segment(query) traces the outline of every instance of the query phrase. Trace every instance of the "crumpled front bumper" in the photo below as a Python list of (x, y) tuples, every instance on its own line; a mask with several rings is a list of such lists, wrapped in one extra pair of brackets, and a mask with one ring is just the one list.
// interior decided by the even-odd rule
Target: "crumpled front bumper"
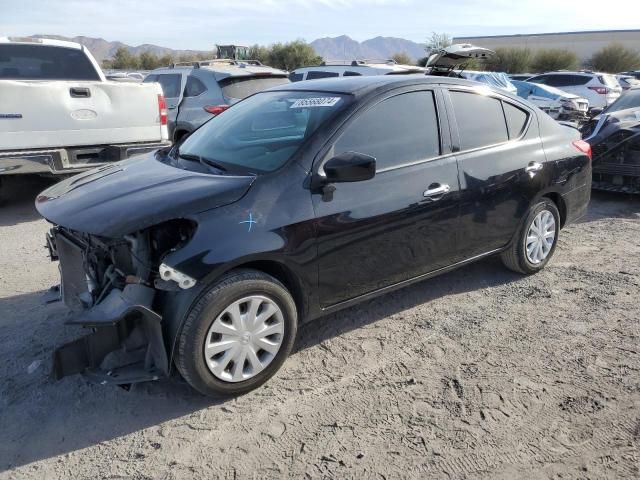
[[(96, 383), (128, 384), (158, 379), (169, 374), (169, 365), (162, 333), (162, 317), (150, 308), (155, 292), (152, 288), (137, 284), (127, 285), (123, 290), (113, 289), (103, 301), (93, 307), (72, 316), (66, 323), (93, 329), (92, 333), (68, 343), (54, 351), (53, 372), (54, 378), (58, 379), (80, 373)], [(110, 362), (104, 362), (109, 355), (113, 357)], [(109, 363), (113, 366), (104, 366)]]

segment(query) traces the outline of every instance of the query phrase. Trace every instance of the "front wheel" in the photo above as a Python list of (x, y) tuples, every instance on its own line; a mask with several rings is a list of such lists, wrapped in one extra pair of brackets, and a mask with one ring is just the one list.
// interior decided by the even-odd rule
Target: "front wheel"
[(545, 199), (532, 207), (511, 246), (502, 253), (501, 258), (506, 267), (518, 273), (529, 274), (536, 273), (544, 268), (554, 254), (560, 230), (560, 217), (556, 205), (550, 200)]
[(297, 315), (294, 301), (287, 289), (273, 277), (254, 270), (238, 270), (227, 275), (209, 289), (191, 308), (180, 335), (175, 363), (182, 376), (196, 389), (206, 395), (234, 395), (247, 392), (265, 383), (281, 366), (291, 351), (296, 337)]

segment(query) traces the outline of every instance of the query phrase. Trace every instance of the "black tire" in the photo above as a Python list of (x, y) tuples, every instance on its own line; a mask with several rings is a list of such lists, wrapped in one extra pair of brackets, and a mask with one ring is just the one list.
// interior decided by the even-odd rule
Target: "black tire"
[[(178, 339), (178, 346), (175, 359), (176, 367), (186, 381), (194, 388), (203, 394), (210, 396), (243, 394), (260, 386), (273, 376), (280, 368), (292, 350), (295, 341), (297, 328), (297, 312), (294, 300), (286, 288), (276, 278), (256, 270), (242, 269), (228, 273), (201, 295), (193, 304), (188, 314)], [(247, 380), (236, 382), (228, 382), (218, 378), (210, 371), (206, 363), (204, 351), (204, 342), (210, 327), (216, 318), (232, 303), (250, 295), (261, 295), (276, 303), (281, 310), (284, 322), (284, 331), (281, 345), (270, 364), (263, 370)]]
[[(509, 269), (515, 272), (525, 274), (534, 274), (542, 270), (552, 258), (556, 248), (560, 229), (560, 217), (558, 209), (554, 202), (548, 199), (544, 199), (532, 206), (525, 220), (520, 227), (512, 243), (501, 255), (502, 263)], [(547, 256), (539, 263), (532, 263), (527, 256), (526, 249), (527, 234), (532, 223), (537, 216), (544, 210), (548, 211), (552, 214), (555, 221), (555, 235), (553, 244)]]

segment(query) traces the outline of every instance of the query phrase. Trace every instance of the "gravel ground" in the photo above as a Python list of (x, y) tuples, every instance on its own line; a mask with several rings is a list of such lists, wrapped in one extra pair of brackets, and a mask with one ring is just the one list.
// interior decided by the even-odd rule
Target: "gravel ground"
[(45, 289), (57, 282), (57, 266), (49, 262), (42, 244), (47, 226), (31, 206), (34, 195), (46, 185), (40, 179), (8, 186), (16, 200), (2, 204), (0, 218), (0, 478), (279, 478), (286, 476), (321, 478), (580, 478), (638, 478), (640, 474), (640, 199), (595, 193), (588, 217), (563, 230), (555, 258), (543, 273), (525, 278), (505, 271), (494, 258), (327, 317), (302, 328), (297, 348), (280, 373), (261, 389), (233, 400), (211, 400), (198, 395), (178, 378), (135, 386), (131, 391), (87, 384), (80, 376), (54, 382), (48, 377), (53, 347), (78, 335), (78, 330), (62, 326), (65, 311), (59, 304), (43, 306)]

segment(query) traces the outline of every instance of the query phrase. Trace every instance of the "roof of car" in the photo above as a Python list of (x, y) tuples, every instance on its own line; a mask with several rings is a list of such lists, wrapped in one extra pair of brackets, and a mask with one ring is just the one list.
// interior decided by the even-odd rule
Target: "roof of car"
[(271, 88), (270, 90), (291, 91), (312, 91), (327, 92), (359, 95), (363, 95), (375, 89), (389, 85), (395, 85), (399, 86), (408, 85), (412, 85), (417, 83), (430, 84), (447, 84), (476, 87), (480, 86), (489, 87), (478, 82), (450, 77), (438, 76), (432, 76), (421, 74), (405, 75), (400, 76), (392, 75), (341, 77), (336, 77), (321, 79), (296, 82)]
[(84, 47), (80, 44), (75, 42), (44, 38), (24, 37), (0, 37), (0, 43), (9, 44), (37, 45), (62, 47), (80, 50)]
[(269, 66), (261, 65), (256, 65), (249, 63), (244, 63), (241, 61), (218, 61), (205, 64), (209, 62), (195, 62), (197, 66), (195, 64), (189, 65), (178, 65), (165, 67), (161, 67), (152, 71), (152, 73), (163, 73), (199, 70), (206, 72), (210, 72), (214, 74), (218, 80), (229, 77), (234, 77), (268, 75), (287, 76), (286, 72)]

